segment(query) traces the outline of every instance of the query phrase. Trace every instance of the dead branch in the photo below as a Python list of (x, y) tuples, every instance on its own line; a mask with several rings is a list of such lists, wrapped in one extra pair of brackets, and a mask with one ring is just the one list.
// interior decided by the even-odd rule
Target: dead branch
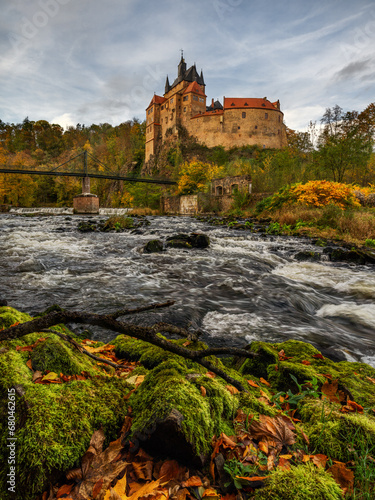
[(136, 338), (193, 361), (205, 367), (216, 374), (241, 391), (245, 391), (241, 383), (218, 368), (211, 362), (203, 358), (218, 353), (222, 354), (239, 355), (249, 359), (257, 355), (244, 349), (230, 348), (225, 348), (209, 349), (202, 351), (192, 350), (178, 345), (160, 337), (153, 327), (144, 327), (120, 321), (113, 317), (113, 315), (100, 315), (91, 313), (60, 310), (62, 311), (54, 311), (25, 323), (15, 325), (7, 329), (0, 331), (0, 341), (5, 340), (19, 338), (25, 335), (47, 329), (55, 325), (73, 323), (86, 324), (98, 326), (115, 332), (121, 334)]
[(156, 303), (132, 309), (125, 309), (117, 311), (109, 315), (110, 316), (115, 319), (116, 319), (123, 316), (151, 310), (156, 309), (168, 307), (174, 304), (176, 302), (174, 301), (168, 301), (164, 303)]

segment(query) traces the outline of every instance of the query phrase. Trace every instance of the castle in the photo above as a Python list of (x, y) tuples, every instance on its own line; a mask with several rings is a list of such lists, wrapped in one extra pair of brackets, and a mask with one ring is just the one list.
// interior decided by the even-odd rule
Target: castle
[(178, 69), (178, 75), (171, 85), (167, 75), (164, 96), (154, 95), (146, 111), (146, 145), (145, 158), (146, 162), (156, 153), (158, 145), (163, 143), (167, 134), (177, 135), (179, 126), (185, 127), (189, 134), (209, 147), (220, 146), (227, 148), (248, 145), (258, 145), (264, 148), (273, 148), (278, 149), (287, 146), (286, 127), (284, 123), (279, 101), (271, 102), (266, 98), (236, 98), (224, 97), (222, 105), (218, 100), (213, 100), (209, 106), (206, 105), (205, 83), (202, 71), (198, 74), (195, 64), (188, 69), (182, 54)]

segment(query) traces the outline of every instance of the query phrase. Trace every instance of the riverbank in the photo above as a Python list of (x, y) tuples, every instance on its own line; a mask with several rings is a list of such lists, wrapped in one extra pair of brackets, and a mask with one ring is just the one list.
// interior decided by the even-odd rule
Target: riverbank
[[(7, 444), (8, 431), (16, 432), (17, 460), (15, 498), (25, 500), (60, 498), (64, 493), (74, 500), (88, 499), (143, 498), (162, 499), (225, 498), (271, 499), (329, 500), (374, 498), (375, 456), (375, 369), (364, 363), (335, 362), (324, 356), (309, 343), (291, 340), (280, 343), (253, 342), (247, 349), (254, 354), (248, 360), (243, 357), (209, 358), (211, 363), (239, 382), (245, 389), (240, 391), (207, 368), (144, 342), (122, 335), (106, 344), (79, 337), (60, 324), (51, 331), (36, 332), (17, 339), (1, 341), (0, 365), (1, 403), (3, 414), (7, 413), (7, 394), (14, 395), (15, 429), (3, 428), (1, 450), (3, 496), (6, 491), (6, 472), (10, 450)], [(12, 325), (30, 320), (29, 316), (7, 306), (0, 309), (0, 326), (6, 329)], [(171, 341), (194, 351), (208, 348), (200, 342), (185, 340)], [(80, 349), (65, 341), (57, 333), (73, 337)], [(94, 360), (83, 353), (82, 348), (97, 356), (100, 360)], [(109, 366), (106, 361), (114, 362), (118, 367)]]

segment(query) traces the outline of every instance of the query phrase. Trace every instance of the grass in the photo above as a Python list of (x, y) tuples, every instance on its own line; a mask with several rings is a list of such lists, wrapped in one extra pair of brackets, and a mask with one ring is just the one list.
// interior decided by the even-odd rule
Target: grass
[(358, 245), (365, 245), (371, 247), (375, 244), (375, 209), (363, 208), (342, 210), (338, 207), (334, 205), (328, 205), (322, 208), (309, 208), (305, 206), (294, 206), (290, 205), (281, 207), (280, 209), (272, 213), (262, 213), (261, 216), (266, 216), (270, 217), (282, 227), (286, 227), (291, 226), (296, 232), (307, 236), (341, 240)]
[(160, 215), (160, 210), (148, 208), (149, 207), (140, 207), (136, 208), (132, 208), (130, 212), (129, 211), (129, 215), (136, 216), (144, 215), (147, 216), (152, 215), (150, 216)]

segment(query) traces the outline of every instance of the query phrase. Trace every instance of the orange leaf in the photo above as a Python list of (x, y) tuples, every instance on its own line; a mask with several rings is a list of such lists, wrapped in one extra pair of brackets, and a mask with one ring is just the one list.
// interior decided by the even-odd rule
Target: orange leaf
[(266, 454), (267, 456), (268, 452), (268, 446), (266, 442), (260, 441), (258, 444), (259, 450)]
[(312, 462), (318, 467), (325, 468), (328, 457), (325, 455), (321, 454), (318, 454), (310, 456), (312, 458)]
[(350, 493), (354, 492), (353, 491), (354, 477), (354, 473), (350, 469), (346, 468), (344, 464), (340, 463), (336, 463), (329, 468), (326, 472), (330, 473), (342, 489), (346, 489)]
[(252, 477), (246, 477), (236, 476), (236, 478), (244, 480), (251, 482), (262, 481), (266, 479), (267, 477), (268, 476), (260, 477), (256, 476)]
[(266, 380), (264, 378), (260, 377), (260, 382), (270, 387), (270, 383)]
[(95, 483), (92, 492), (92, 496), (94, 500), (97, 497), (101, 490), (103, 485), (103, 478), (101, 478)]
[(74, 484), (70, 484), (72, 485), (64, 485), (60, 487), (56, 494), (56, 498), (59, 498), (65, 495), (68, 495), (74, 486)]
[(281, 450), (283, 446), (291, 445), (295, 443), (295, 435), (293, 431), (295, 428), (292, 422), (288, 419), (279, 415), (273, 418), (265, 415), (259, 415), (259, 421), (252, 421), (250, 428), (251, 435), (256, 439), (268, 442), (270, 444)]
[(204, 492), (202, 496), (202, 498), (208, 498), (206, 497), (213, 498), (221, 498), (221, 496), (212, 488), (207, 488)]
[(283, 458), (287, 460), (291, 459), (293, 456), (294, 455), (287, 454), (285, 455), (279, 455), (280, 458)]
[(200, 386), (200, 391), (202, 396), (205, 397), (206, 397), (206, 392), (207, 392), (205, 388), (206, 387)]
[(338, 396), (336, 395), (338, 390), (338, 380), (333, 380), (331, 384), (328, 380), (322, 386), (321, 390), (324, 395), (332, 402), (339, 403), (340, 401)]
[(280, 457), (279, 460), (278, 467), (285, 470), (289, 470), (291, 467), (290, 462), (286, 459), (282, 457)]
[(375, 383), (375, 379), (370, 377), (366, 376), (366, 380), (367, 379), (373, 383), (374, 385)]
[(193, 476), (188, 479), (188, 480), (181, 483), (181, 484), (183, 488), (194, 487), (198, 487), (202, 486), (202, 482), (200, 478), (197, 476)]
[(310, 455), (303, 455), (302, 462), (308, 462), (310, 459)]
[(13, 324), (9, 326), (12, 327), (16, 326), (20, 324), (20, 322), (16, 322)]
[(302, 364), (305, 365), (311, 365), (311, 362), (307, 360), (302, 360)]
[(210, 371), (206, 373), (205, 376), (209, 377), (210, 378), (216, 378), (216, 374)]
[(32, 362), (30, 358), (26, 363), (26, 364), (30, 370), (33, 370), (32, 366)]
[(255, 382), (251, 380), (247, 380), (248, 384), (253, 387), (258, 388), (259, 388), (259, 385)]
[(346, 413), (350, 412), (354, 412), (363, 413), (364, 409), (363, 407), (355, 402), (348, 399), (346, 405), (341, 407), (340, 411)]
[(233, 386), (231, 385), (226, 385), (226, 388), (232, 395), (240, 393), (239, 392), (239, 390)]
[(166, 460), (162, 465), (160, 469), (159, 476), (162, 483), (165, 483), (173, 479), (177, 479), (180, 473), (180, 468), (178, 462), (174, 460)]
[(270, 398), (269, 398), (268, 394), (261, 389), (260, 388), (260, 392), (261, 396), (269, 401)]
[(316, 359), (324, 359), (324, 356), (320, 353), (316, 354), (315, 353), (312, 357)]

